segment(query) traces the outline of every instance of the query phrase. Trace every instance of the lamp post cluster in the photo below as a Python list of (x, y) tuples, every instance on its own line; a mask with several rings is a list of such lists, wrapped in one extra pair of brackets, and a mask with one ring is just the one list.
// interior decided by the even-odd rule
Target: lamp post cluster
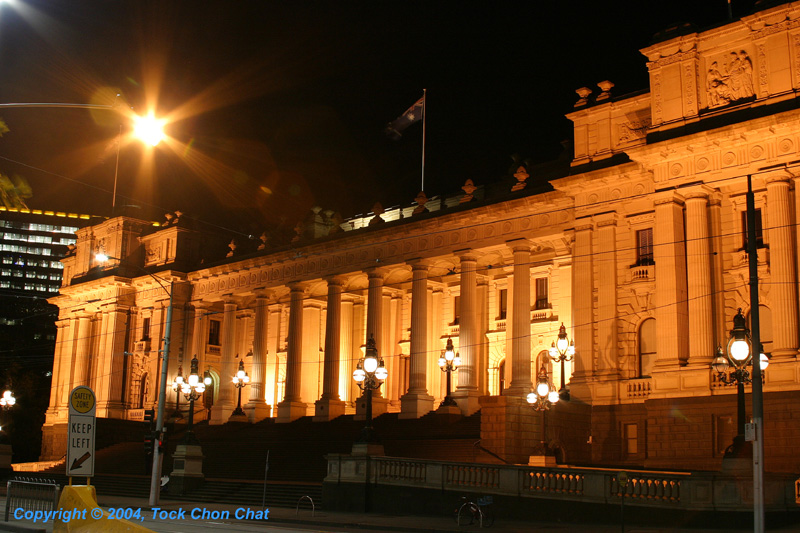
[(377, 352), (374, 336), (370, 336), (367, 342), (364, 357), (358, 362), (356, 370), (353, 373), (353, 378), (360, 389), (364, 392), (366, 400), (366, 424), (363, 430), (359, 441), (363, 443), (369, 443), (374, 441), (374, 434), (372, 426), (372, 393), (382, 385), (384, 381), (388, 376), (388, 372), (384, 365), (383, 359)]
[(550, 380), (548, 372), (543, 364), (537, 375), (537, 382), (534, 391), (527, 395), (527, 401), (535, 410), (540, 411), (549, 410), (552, 406), (558, 402), (560, 398), (558, 393)]
[(7, 390), (3, 392), (2, 397), (0, 397), (0, 406), (4, 411), (9, 409), (16, 404), (16, 399), (14, 396), (12, 391)]
[(459, 354), (455, 353), (453, 344), (451, 338), (448, 338), (445, 350), (443, 354), (438, 360), (438, 364), (441, 370), (446, 373), (446, 395), (440, 406), (457, 406), (457, 402), (453, 398), (451, 394), (451, 374), (458, 369), (461, 363), (461, 359)]
[(563, 323), (560, 327), (557, 340), (553, 342), (548, 351), (549, 356), (554, 363), (560, 362), (561, 366), (561, 382), (559, 392), (560, 397), (565, 400), (569, 400), (569, 393), (566, 387), (566, 383), (565, 362), (573, 360), (575, 352), (574, 342), (568, 339), (565, 327)]
[(244, 368), (244, 364), (243, 359), (240, 359), (237, 374), (231, 379), (238, 392), (238, 401), (237, 406), (233, 413), (233, 416), (247, 416), (243, 411), (241, 402), (242, 396), (242, 389), (249, 384), (250, 378)]
[[(732, 445), (725, 451), (725, 457), (736, 457), (749, 456), (749, 449), (745, 444), (745, 419), (746, 415), (744, 385), (752, 382), (752, 376), (748, 367), (752, 368), (753, 360), (752, 343), (749, 330), (746, 326), (746, 320), (740, 307), (733, 320), (734, 324), (727, 346), (727, 354), (724, 353), (721, 347), (717, 347), (717, 354), (712, 364), (713, 369), (717, 374), (720, 381), (726, 384), (737, 384), (737, 434)], [(761, 349), (759, 359), (759, 366), (762, 371), (766, 369), (769, 363), (769, 357)]]
[(197, 444), (197, 440), (193, 432), (194, 403), (205, 391), (206, 385), (205, 380), (201, 380), (198, 371), (198, 362), (196, 354), (191, 361), (190, 373), (186, 380), (182, 383), (181, 392), (189, 403), (189, 416), (186, 434), (183, 441), (187, 444)]

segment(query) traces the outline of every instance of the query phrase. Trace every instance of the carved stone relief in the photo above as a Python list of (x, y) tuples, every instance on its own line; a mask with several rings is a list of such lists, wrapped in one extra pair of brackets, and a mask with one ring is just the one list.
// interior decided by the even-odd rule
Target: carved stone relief
[(710, 64), (706, 78), (706, 84), (708, 108), (720, 107), (739, 100), (750, 97), (755, 95), (753, 79), (753, 63), (745, 49), (718, 56)]

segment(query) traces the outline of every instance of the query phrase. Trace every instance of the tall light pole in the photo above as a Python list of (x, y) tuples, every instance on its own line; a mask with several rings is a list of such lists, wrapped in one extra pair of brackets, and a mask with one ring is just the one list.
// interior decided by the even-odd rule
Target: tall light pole
[[(151, 110), (145, 116), (132, 115), (134, 127), (134, 136), (140, 140), (152, 146), (158, 145), (165, 136), (163, 129), (166, 121), (162, 119), (155, 118), (154, 114)], [(99, 109), (118, 110), (123, 108), (116, 102), (112, 105), (73, 103), (0, 103), (0, 109), (5, 108), (55, 108), (88, 109)], [(112, 216), (116, 207), (117, 185), (120, 149), (123, 127), (120, 123), (117, 136), (116, 149), (116, 156), (112, 200)], [(117, 99), (122, 95), (116, 94)]]
[[(165, 401), (167, 390), (167, 381), (169, 352), (173, 312), (174, 294), (174, 282), (170, 280), (168, 289), (164, 284), (163, 280), (138, 265), (132, 265), (137, 269), (154, 279), (163, 290), (168, 294), (169, 298), (163, 341), (161, 373), (159, 382), (156, 427), (156, 437), (159, 442), (163, 442)], [(155, 444), (153, 454), (153, 465), (152, 469), (149, 499), (149, 505), (154, 506), (158, 504), (160, 495), (160, 482), (163, 458), (158, 445)], [(120, 260), (120, 258), (113, 257), (100, 253), (95, 256), (99, 262), (104, 262), (110, 259)]]
[(560, 362), (561, 368), (561, 386), (559, 392), (560, 397), (565, 400), (569, 400), (569, 393), (566, 386), (565, 361), (572, 361), (575, 351), (574, 342), (569, 340), (567, 336), (566, 329), (563, 323), (560, 327), (558, 337), (556, 341), (552, 343), (551, 347), (549, 348), (548, 353), (553, 362)]
[[(754, 492), (753, 496), (754, 514), (754, 532), (763, 533), (765, 527), (763, 478), (764, 474), (763, 423), (763, 394), (762, 377), (760, 365), (753, 365), (753, 380), (752, 395), (753, 407), (752, 411), (755, 434), (753, 453), (753, 474)], [(754, 195), (752, 187), (752, 177), (748, 174), (746, 201), (748, 242), (747, 246), (749, 273), (752, 338), (754, 346), (761, 346), (758, 289), (758, 265), (756, 235), (756, 215)]]
[(534, 390), (526, 396), (527, 402), (532, 406), (534, 410), (542, 412), (542, 431), (540, 443), (541, 454), (537, 456), (531, 457), (531, 464), (534, 464), (534, 457), (537, 457), (537, 460), (542, 462), (536, 466), (553, 466), (555, 463), (555, 458), (549, 452), (546, 436), (546, 412), (560, 400), (559, 394), (555, 389), (551, 382), (547, 370), (543, 364), (537, 375), (537, 382)]

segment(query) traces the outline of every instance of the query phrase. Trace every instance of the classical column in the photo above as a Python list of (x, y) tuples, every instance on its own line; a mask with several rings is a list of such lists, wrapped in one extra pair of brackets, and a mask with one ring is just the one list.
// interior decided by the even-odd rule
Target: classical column
[(81, 385), (87, 385), (89, 369), (91, 340), (91, 320), (88, 316), (83, 316), (78, 319), (78, 332), (75, 340), (77, 347), (74, 362), (73, 379), (70, 385), (70, 390), (75, 387)]
[(253, 340), (253, 359), (251, 369), (250, 394), (248, 403), (244, 408), (251, 422), (256, 422), (269, 417), (271, 408), (267, 403), (265, 397), (265, 380), (267, 373), (267, 344), (269, 309), (268, 296), (259, 293), (255, 301), (255, 318)]
[(323, 389), (321, 398), (315, 402), (315, 412), (314, 421), (327, 421), (345, 414), (345, 402), (341, 400), (339, 393), (340, 358), (341, 340), (341, 307), (344, 282), (341, 278), (333, 278), (328, 280), (327, 308), (325, 338), (323, 370)]
[(616, 221), (613, 215), (598, 216), (597, 223), (597, 245), (598, 253), (595, 258), (598, 277), (603, 282), (598, 284), (597, 291), (597, 320), (595, 321), (597, 330), (597, 363), (595, 378), (605, 380), (615, 379), (619, 377), (617, 316), (617, 269), (616, 246)]
[(531, 369), (531, 342), (530, 333), (531, 329), (530, 276), (530, 244), (525, 241), (517, 241), (510, 244), (513, 251), (513, 289), (511, 342), (512, 375), (511, 384), (507, 391), (509, 395), (524, 397), (532, 390)]
[[(383, 346), (384, 342), (383, 312), (384, 296), (383, 292), (384, 278), (384, 270), (376, 268), (368, 271), (368, 286), (366, 332), (365, 344), (370, 337), (374, 337), (378, 354), (384, 357)], [(372, 391), (372, 414), (376, 417), (386, 412), (388, 408), (388, 400), (384, 396), (382, 390), (386, 383), (380, 388)], [(366, 412), (366, 404), (363, 393), (356, 406), (357, 419), (363, 419)], [(394, 379), (390, 374), (387, 381)]]
[(69, 371), (69, 359), (64, 355), (69, 353), (68, 350), (70, 345), (69, 334), (69, 320), (59, 319), (56, 323), (57, 332), (56, 338), (53, 373), (52, 375), (49, 405), (46, 415), (46, 423), (50, 424), (55, 422), (57, 418), (61, 415), (62, 407), (67, 408), (60, 403), (61, 397), (61, 391), (65, 380), (64, 373)]
[(710, 245), (712, 276), (712, 302), (714, 319), (714, 346), (727, 343), (728, 333), (730, 326), (725, 319), (725, 285), (724, 274), (722, 224), (722, 210), (719, 193), (709, 197), (708, 211), (710, 222), (710, 230), (711, 234)]
[(284, 400), (279, 403), (277, 422), (282, 423), (290, 422), (306, 415), (306, 405), (301, 400), (301, 389), (303, 321), (305, 289), (301, 283), (291, 283), (290, 288), (290, 302), (285, 389)]
[(353, 334), (354, 302), (351, 295), (341, 301), (340, 340), (340, 345), (339, 382), (335, 385), (338, 387), (340, 399), (346, 403), (353, 401), (350, 392), (353, 383), (352, 374), (355, 369), (355, 364)]
[(433, 409), (434, 398), (428, 393), (427, 386), (428, 346), (427, 340), (428, 334), (428, 273), (429, 265), (423, 261), (412, 262), (411, 315), (409, 389), (401, 398), (401, 412), (398, 418), (419, 418)]
[(128, 316), (127, 309), (116, 306), (103, 312), (103, 333), (97, 357), (98, 359), (95, 394), (97, 398), (97, 416), (112, 418), (122, 418), (124, 392), (123, 387), (125, 368), (125, 342)]
[(714, 333), (713, 293), (711, 279), (712, 258), (709, 235), (708, 198), (706, 191), (697, 191), (686, 194), (686, 237), (688, 280), (689, 346), (689, 355), (688, 364), (708, 367), (715, 356)]
[[(460, 294), (459, 327), (459, 354), (461, 358), (461, 364), (457, 371), (458, 379), (458, 385), (452, 394), (463, 414), (468, 416), (480, 409), (478, 401), (478, 363), (479, 345), (477, 317), (477, 255), (470, 251), (465, 251), (460, 254)], [(530, 289), (529, 265), (527, 265), (528, 273), (528, 289)], [(515, 264), (518, 255), (515, 250)], [(528, 317), (530, 314), (530, 305), (528, 305)], [(530, 346), (529, 333), (528, 335), (528, 346)], [(530, 367), (527, 378), (530, 379)], [(515, 366), (514, 375), (517, 375)]]
[(232, 379), (237, 370), (237, 364), (235, 360), (236, 318), (237, 305), (233, 299), (226, 299), (224, 303), (224, 310), (221, 328), (221, 349), (220, 382), (217, 400), (212, 408), (210, 424), (217, 425), (227, 422), (235, 407), (234, 394)]
[(686, 363), (689, 349), (688, 299), (684, 224), (682, 198), (673, 192), (668, 192), (655, 199), (654, 258), (656, 270), (655, 289), (655, 313), (657, 332), (657, 357), (654, 372), (662, 371), (669, 372)]
[(587, 402), (591, 401), (591, 392), (588, 386), (592, 380), (595, 351), (594, 332), (593, 328), (594, 318), (594, 298), (593, 291), (594, 287), (593, 242), (593, 226), (590, 220), (576, 221), (575, 236), (572, 252), (573, 275), (572, 280), (572, 291), (574, 306), (574, 340), (576, 351), (573, 363), (573, 373), (570, 382), (570, 396), (573, 400), (579, 398), (583, 401)]
[[(798, 347), (798, 330), (797, 279), (792, 234), (792, 223), (790, 197), (790, 185), (788, 175), (775, 175), (767, 178), (767, 203), (768, 213), (765, 218), (769, 225), (768, 229), (771, 281), (770, 297), (773, 317), (772, 332), (773, 338), (772, 355), (777, 357), (796, 356)], [(768, 337), (763, 332), (761, 338)]]

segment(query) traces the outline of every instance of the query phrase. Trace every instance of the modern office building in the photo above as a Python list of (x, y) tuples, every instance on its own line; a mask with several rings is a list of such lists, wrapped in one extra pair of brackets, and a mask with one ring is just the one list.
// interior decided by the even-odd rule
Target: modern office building
[[(561, 462), (715, 470), (737, 431), (736, 387), (727, 385), (713, 367), (719, 345), (725, 350), (738, 312), (751, 316), (745, 212), (748, 175), (754, 188), (761, 343), (771, 358), (764, 382), (766, 470), (800, 471), (800, 335), (798, 301), (800, 195), (800, 5), (790, 2), (699, 33), (680, 28), (642, 50), (650, 77), (649, 91), (615, 97), (611, 81), (576, 90), (579, 98), (567, 116), (574, 124), (574, 157), (559, 171), (544, 176), (535, 168), (519, 168), (512, 183), (477, 188), (469, 181), (456, 196), (425, 199), (343, 222), (319, 209), (289, 244), (265, 242), (257, 251), (223, 247), (216, 260), (198, 261), (211, 247), (205, 237), (177, 220), (160, 227), (124, 216), (79, 229), (75, 253), (65, 259), (61, 293), (49, 300), (60, 308), (53, 385), (45, 428), (44, 459), (62, 456), (69, 390), (86, 383), (97, 392), (98, 416), (137, 420), (157, 402), (160, 354), (169, 302), (173, 303), (169, 380), (196, 355), (201, 368), (214, 378), (210, 424), (228, 422), (237, 402), (231, 379), (241, 361), (252, 380), (243, 405), (252, 422), (271, 416), (284, 423), (306, 416), (321, 421), (364, 409), (353, 375), (371, 337), (389, 374), (374, 405), (375, 415), (391, 410), (404, 418), (419, 418), (439, 408), (447, 385), (437, 363), (449, 339), (460, 356), (453, 396), (463, 416), (480, 412), (482, 445), (510, 462), (525, 462), (542, 440)], [(543, 367), (557, 386), (564, 377), (570, 395), (549, 412), (546, 430), (525, 401)], [(563, 323), (576, 355), (563, 365), (552, 363), (547, 354)], [(98, 262), (98, 251), (113, 258)]]

